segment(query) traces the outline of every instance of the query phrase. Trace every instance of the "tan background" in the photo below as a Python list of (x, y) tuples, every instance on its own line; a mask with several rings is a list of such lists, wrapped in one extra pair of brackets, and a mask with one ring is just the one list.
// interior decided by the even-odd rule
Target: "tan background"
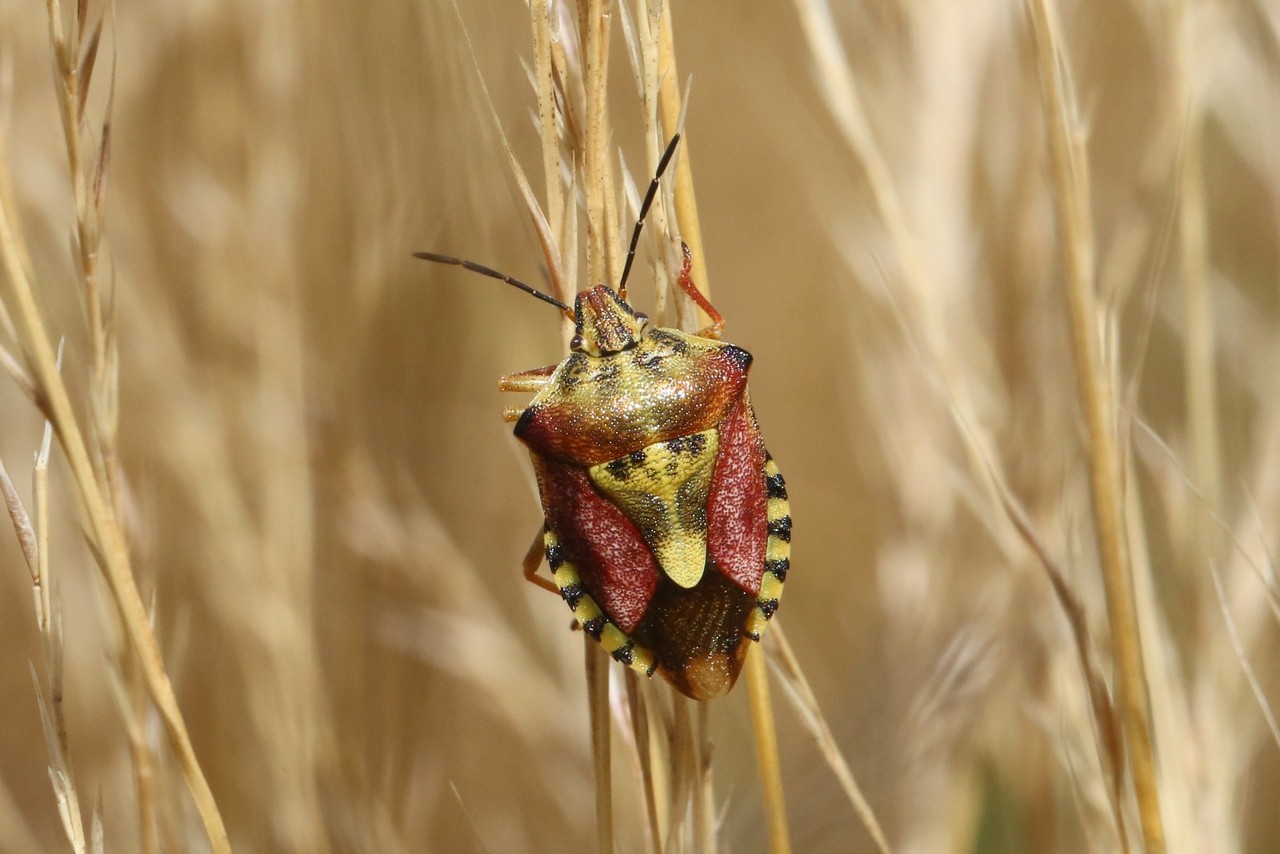
[[(562, 604), (519, 580), (518, 562), (540, 521), (525, 459), (501, 420), (497, 376), (559, 358), (553, 312), (497, 283), (412, 260), (417, 248), (464, 255), (539, 284), (542, 267), (452, 7), (428, 3), (119, 3), (88, 113), (103, 115), (109, 52), (118, 56), (106, 238), (119, 289), (122, 431), (140, 573), (194, 741), (239, 850), (563, 851), (589, 844), (594, 828), (580, 642)], [(845, 753), (896, 845), (906, 851), (1081, 851), (1113, 848), (1071, 641), (1039, 568), (975, 480), (938, 376), (958, 378), (1015, 491), (1090, 609), (1093, 645), (1108, 659), (1034, 65), (1018, 2), (836, 3), (835, 20), (916, 241), (929, 289), (913, 303), (863, 176), (813, 82), (813, 57), (791, 4), (675, 3), (677, 58), (692, 82), (687, 128), (714, 300), (728, 319), (727, 337), (755, 354), (751, 392), (767, 441), (790, 486), (797, 539), (781, 618)], [(1134, 427), (1135, 514), (1143, 520), (1172, 677), (1160, 692), (1178, 718), (1158, 732), (1167, 779), (1173, 850), (1269, 850), (1279, 831), (1280, 755), (1231, 650), (1205, 561), (1192, 545), (1202, 508), (1179, 473), (1188, 458), (1178, 163), (1185, 146), (1186, 78), (1198, 94), (1221, 432), (1220, 513), (1262, 566), (1260, 541), (1275, 555), (1280, 94), (1280, 9), (1250, 2), (1192, 4), (1194, 65), (1181, 77), (1174, 11), (1145, 3), (1065, 3), (1066, 33), (1087, 121), (1103, 301), (1117, 308), (1121, 375), (1141, 378), (1132, 411), (1170, 444), (1167, 453)], [(45, 303), (68, 346), (66, 374), (82, 390), (85, 340), (66, 244), (72, 218), (41, 3), (0, 7), (0, 48), (8, 153)], [(107, 675), (118, 632), (77, 526), (64, 468), (55, 464), (54, 567), (66, 608), (68, 717), (80, 791), (102, 791), (109, 849), (137, 846), (128, 757)], [(28, 578), (12, 536), (0, 546), (0, 850), (62, 844), (27, 661), (39, 660)], [(539, 192), (526, 6), (516, 0), (483, 0), (461, 10), (498, 115)], [(785, 700), (778, 696), (781, 747), (794, 844), (799, 851), (870, 850), (868, 838)], [(711, 710), (724, 850), (764, 850), (744, 691)], [(1276, 617), (1242, 553), (1212, 525), (1211, 565), (1222, 572), (1264, 695), (1277, 705)], [(0, 385), (0, 453), (23, 491), (42, 423), (9, 383)], [(634, 87), (614, 28), (614, 142), (643, 164)], [(179, 847), (202, 845), (176, 771), (161, 778), (166, 825)], [(641, 850), (628, 764), (618, 755), (620, 851)], [(633, 299), (652, 305), (645, 263)]]

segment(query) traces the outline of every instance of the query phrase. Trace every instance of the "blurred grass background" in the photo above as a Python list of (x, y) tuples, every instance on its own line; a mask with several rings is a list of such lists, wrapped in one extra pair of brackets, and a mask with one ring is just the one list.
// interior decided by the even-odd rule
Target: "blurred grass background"
[[(237, 848), (247, 851), (556, 851), (586, 846), (595, 832), (580, 644), (562, 603), (519, 580), (518, 563), (540, 521), (528, 465), (501, 418), (497, 376), (558, 360), (558, 329), (548, 309), (495, 283), (412, 260), (416, 248), (465, 256), (538, 284), (542, 265), (450, 4), (120, 3), (101, 52), (118, 57), (106, 226), (120, 318), (121, 432), (136, 565), (193, 740)], [(1006, 0), (834, 3), (832, 20), (905, 213), (926, 291), (906, 293), (902, 259), (815, 80), (815, 57), (793, 5), (673, 4), (679, 71), (693, 80), (686, 124), (715, 303), (728, 319), (727, 338), (753, 352), (752, 401), (791, 491), (798, 539), (781, 619), (845, 753), (898, 851), (1114, 851), (1092, 727), (1070, 634), (1042, 573), (973, 476), (945, 388), (959, 381), (1010, 485), (1088, 609), (1091, 644), (1109, 661), (1036, 70), (1023, 6)], [(1104, 336), (1122, 392), (1135, 572), (1151, 583), (1148, 666), (1171, 851), (1270, 851), (1280, 831), (1280, 749), (1244, 676), (1211, 580), (1215, 570), (1264, 700), (1280, 697), (1275, 578), (1268, 561), (1280, 532), (1280, 258), (1280, 6), (1269, 0), (1170, 3), (1064, 3), (1065, 39), (1086, 123)], [(52, 327), (67, 339), (67, 381), (83, 390), (86, 340), (66, 238), (73, 221), (41, 3), (0, 6), (0, 104), (18, 201)], [(109, 849), (139, 846), (128, 750), (108, 674), (120, 631), (80, 532), (64, 469), (55, 462), (52, 563), (65, 608), (68, 725), (80, 792), (102, 792)], [(39, 654), (28, 578), (12, 536), (0, 538), (0, 851), (58, 850), (63, 843), (28, 665)], [(527, 8), (514, 0), (472, 0), (460, 12), (516, 156), (536, 175), (538, 139), (522, 57), (530, 56)], [(791, 710), (779, 699), (780, 742), (794, 845), (800, 851), (870, 850), (870, 842)], [(764, 850), (743, 691), (711, 709), (724, 851)], [(0, 453), (23, 490), (43, 422), (7, 382), (0, 385)], [(177, 771), (159, 763), (162, 840), (174, 851), (204, 845)], [(1215, 401), (1207, 413), (1186, 395), (1187, 330), (1207, 320)], [(625, 62), (614, 57), (615, 145), (644, 163)], [(1198, 472), (1191, 423), (1207, 415), (1217, 430), (1211, 469)], [(620, 805), (619, 851), (641, 850), (640, 819)], [(1208, 284), (1208, 308), (1187, 310), (1187, 278)], [(102, 68), (87, 112), (101, 116), (107, 88)], [(629, 765), (615, 762), (620, 804), (627, 804)], [(654, 295), (641, 277), (633, 301), (647, 309)]]

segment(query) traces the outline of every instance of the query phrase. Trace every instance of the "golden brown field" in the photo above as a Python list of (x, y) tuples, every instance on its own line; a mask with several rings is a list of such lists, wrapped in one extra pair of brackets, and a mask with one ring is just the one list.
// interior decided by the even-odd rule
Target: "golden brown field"
[[(642, 194), (667, 137), (639, 95), (666, 79), (656, 62), (658, 0), (565, 0), (558, 41), (573, 116), (607, 90), (608, 127), (560, 126), (564, 174), (549, 197), (535, 83), (544, 79), (527, 4), (514, 0), (403, 3), (87, 2), (82, 33), (71, 3), (52, 32), (44, 3), (0, 4), (0, 457), (13, 482), (7, 498), (26, 543), (0, 528), (0, 852), (95, 851), (202, 851), (223, 824), (236, 851), (593, 851), (600, 833), (582, 640), (562, 602), (520, 579), (519, 563), (542, 520), (526, 455), (502, 420), (498, 376), (558, 360), (563, 343), (553, 310), (492, 280), (412, 259), (414, 249), (465, 256), (548, 289), (547, 264), (494, 117), (551, 223), (571, 290), (607, 276), (635, 216), (620, 200), (625, 169)], [(687, 96), (681, 159), (696, 186), (704, 279), (734, 342), (753, 352), (752, 401), (788, 486), (798, 530), (780, 621), (823, 717), (791, 699), (796, 676), (779, 674), (779, 631), (766, 633), (782, 788), (793, 851), (879, 851), (815, 732), (827, 727), (894, 852), (1273, 852), (1280, 834), (1280, 583), (1280, 4), (1273, 0), (672, 3), (677, 89)], [(612, 831), (617, 851), (785, 851), (769, 834), (745, 676), (729, 698), (697, 707), (612, 665)], [(667, 191), (641, 242), (631, 300), (653, 316), (678, 240)], [(652, 763), (643, 774), (632, 721), (641, 708), (650, 716)], [(55, 421), (46, 474), (32, 474), (45, 422), (37, 401)], [(608, 75), (583, 59), (607, 32)], [(613, 214), (603, 237), (587, 228), (603, 198)]]

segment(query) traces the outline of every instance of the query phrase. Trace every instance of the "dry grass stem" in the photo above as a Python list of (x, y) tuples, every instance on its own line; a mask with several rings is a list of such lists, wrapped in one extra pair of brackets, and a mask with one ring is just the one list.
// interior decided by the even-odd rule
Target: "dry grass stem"
[(597, 834), (597, 850), (604, 854), (612, 854), (614, 846), (613, 798), (609, 700), (609, 658), (591, 637), (583, 633), (586, 677), (595, 788), (595, 807)]
[(648, 706), (634, 671), (629, 670), (623, 675), (627, 701), (628, 718), (631, 724), (631, 744), (634, 748), (636, 761), (639, 766), (639, 775), (643, 789), (645, 826), (647, 848), (657, 854), (661, 854), (663, 835), (658, 809), (657, 784), (650, 734), (650, 726)]
[[(37, 398), (65, 451), (87, 521), (90, 539), (116, 603), (129, 641), (139, 658), (149, 691), (157, 706), (215, 852), (229, 850), (225, 828), (194, 751), (139, 594), (115, 504), (112, 474), (100, 445), (90, 445), (58, 369), (58, 360), (24, 262), (27, 252), (19, 246), (15, 210), (0, 204), (0, 253), (14, 303), (8, 311), (18, 318), (25, 344), (26, 369), (35, 381)], [(62, 112), (77, 214), (80, 274), (86, 295), (97, 366), (110, 364), (106, 354), (107, 335), (96, 271), (96, 261), (100, 233), (97, 227), (106, 162), (107, 129), (93, 167), (96, 176), (90, 182), (81, 158), (79, 81), (82, 67), (91, 68), (93, 56), (80, 56), (79, 45), (85, 22), (84, 6), (78, 8), (77, 26), (64, 36), (60, 5), (53, 0), (48, 5), (51, 38), (59, 83), (58, 102)], [(103, 420), (88, 435), (102, 437)], [(109, 412), (111, 408), (99, 405), (94, 413)], [(6, 174), (0, 182), (8, 187), (10, 180)], [(8, 172), (7, 164), (0, 163), (0, 171)]]
[[(1196, 46), (1195, 0), (1179, 0), (1173, 20), (1176, 31), (1172, 39), (1177, 47), (1179, 76), (1183, 95), (1184, 120), (1180, 161), (1178, 222), (1181, 271), (1186, 312), (1184, 371), (1187, 391), (1187, 414), (1196, 482), (1210, 508), (1219, 506), (1221, 463), (1216, 379), (1217, 364), (1210, 290), (1203, 166), (1203, 135), (1199, 90), (1205, 71)], [(1205, 564), (1212, 553), (1213, 532), (1202, 515), (1197, 537), (1198, 563)]]
[(1094, 258), (1089, 181), (1082, 134), (1076, 114), (1054, 12), (1049, 0), (1028, 0), (1044, 97), (1044, 110), (1060, 228), (1062, 233), (1071, 338), (1081, 404), (1087, 425), (1093, 517), (1105, 586), (1121, 713), (1146, 849), (1154, 854), (1165, 849), (1144, 665), (1129, 559), (1125, 538), (1119, 450), (1117, 446), (1115, 404), (1097, 332), (1099, 318), (1094, 289)]
[(1235, 620), (1230, 611), (1219, 570), (1211, 564), (1210, 569), (1215, 593), (1231, 643), (1249, 687), (1266, 722), (1272, 740), (1280, 750), (1280, 727), (1262, 686), (1249, 659), (1247, 651), (1238, 631)]
[[(680, 155), (675, 164), (674, 194), (676, 215), (682, 240), (691, 248), (692, 260), (691, 276), (708, 299), (712, 294), (692, 176), (692, 161), (690, 141), (685, 137)], [(669, 0), (661, 0), (661, 22), (658, 28), (656, 68), (660, 76), (658, 100), (665, 137), (669, 138), (680, 130), (684, 111), (676, 60), (671, 12)], [(692, 328), (701, 327), (705, 321), (695, 321)]]
[(791, 850), (790, 838), (787, 826), (786, 807), (771, 699), (768, 683), (768, 671), (763, 651), (754, 647), (748, 654), (745, 666), (757, 760), (762, 785), (766, 819), (770, 842), (770, 851), (774, 854), (788, 854)]
[(0, 461), (0, 486), (17, 538), (30, 572), (37, 628), (41, 637), (44, 678), (48, 685), (48, 699), (34, 665), (30, 665), (30, 674), (39, 710), (49, 764), (48, 770), (64, 832), (72, 850), (83, 853), (87, 850), (82, 811), (73, 772), (64, 701), (64, 641), (61, 598), (55, 591), (49, 563), (48, 464), (51, 441), (51, 426), (46, 422), (42, 443), (35, 456), (32, 479), (32, 495), (35, 507), (34, 516), (28, 513), (4, 465)]
[(780, 623), (776, 621), (770, 632), (774, 639), (765, 650), (772, 653), (771, 661), (776, 667), (780, 680), (801, 720), (818, 746), (823, 758), (836, 776), (847, 798), (880, 852), (887, 854), (892, 850), (880, 823), (852, 773), (824, 716), (813, 692), (792, 650)]

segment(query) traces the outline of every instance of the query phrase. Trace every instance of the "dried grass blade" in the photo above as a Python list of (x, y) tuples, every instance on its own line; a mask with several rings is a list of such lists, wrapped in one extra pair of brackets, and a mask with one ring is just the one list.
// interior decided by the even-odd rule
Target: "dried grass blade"
[(7, 347), (0, 345), (0, 364), (13, 380), (20, 390), (29, 400), (38, 405), (38, 399), (34, 381), (31, 377)]
[(695, 786), (695, 829), (698, 851), (714, 851), (716, 847), (716, 833), (718, 824), (714, 810), (715, 801), (713, 786), (712, 745), (709, 736), (709, 703), (698, 704), (695, 734), (696, 757), (698, 776)]
[(753, 732), (766, 819), (770, 840), (770, 849), (773, 854), (788, 854), (791, 850), (787, 821), (786, 808), (772, 704), (768, 683), (768, 672), (763, 650), (754, 644), (747, 654), (746, 673)]
[(856, 781), (848, 764), (839, 748), (806, 677), (786, 638), (779, 620), (775, 617), (769, 632), (770, 642), (766, 649), (779, 677), (801, 720), (817, 744), (824, 759), (835, 774), (852, 806), (880, 852), (887, 854), (892, 850), (878, 820)]
[[(1215, 508), (1211, 506), (1197, 485), (1187, 473), (1176, 453), (1160, 435), (1144, 419), (1136, 418), (1132, 421), (1143, 434), (1147, 436), (1172, 464), (1175, 473), (1194, 497), (1203, 504), (1203, 508), (1209, 517), (1228, 538), (1236, 552), (1240, 555), (1261, 585), (1269, 608), (1276, 621), (1280, 624), (1280, 592), (1274, 584), (1274, 569), (1269, 564), (1266, 570), (1256, 561), (1228, 521), (1221, 516)], [(1265, 537), (1260, 534), (1260, 541), (1265, 542)], [(1255, 515), (1257, 509), (1251, 502)]]
[(1152, 723), (1128, 550), (1124, 539), (1122, 485), (1114, 421), (1114, 400), (1097, 335), (1098, 318), (1094, 288), (1094, 253), (1087, 167), (1070, 78), (1064, 73), (1064, 58), (1052, 0), (1027, 0), (1039, 66), (1059, 225), (1063, 237), (1071, 339), (1080, 400), (1087, 426), (1090, 480), (1095, 530), (1107, 601), (1113, 652), (1118, 677), (1121, 715), (1146, 850), (1152, 854), (1166, 850), (1151, 731)]
[(102, 135), (91, 181), (92, 201), (95, 219), (101, 217), (107, 182), (108, 168), (111, 152), (112, 126), (109, 120), (104, 122), (102, 129)]
[(1233, 649), (1259, 708), (1265, 720), (1276, 747), (1280, 750), (1280, 726), (1251, 664), (1227, 601), (1220, 574), (1215, 564), (1210, 562), (1209, 567), (1216, 596)]
[(657, 854), (662, 854), (662, 836), (659, 824), (653, 767), (653, 760), (648, 709), (644, 695), (640, 688), (637, 675), (629, 668), (625, 673), (625, 686), (633, 732), (634, 745), (640, 768), (645, 810), (645, 829), (650, 849)]
[(583, 153), (584, 189), (587, 214), (587, 274), (590, 282), (617, 281), (613, 273), (613, 230), (608, 227), (606, 204), (610, 195), (607, 182), (607, 146), (608, 132), (606, 95), (608, 30), (604, 10), (604, 0), (587, 0), (579, 5), (581, 42), (585, 65), (584, 86), (586, 101), (586, 123)]
[(600, 854), (613, 854), (612, 780), (610, 739), (610, 724), (608, 686), (609, 673), (608, 664), (610, 660), (596, 641), (583, 632), (589, 716), (591, 728), (593, 761), (595, 776), (595, 793), (597, 828), (597, 847)]
[[(17, 204), (13, 192), (12, 178), (9, 173), (3, 122), (0, 122), (0, 210), (17, 211)], [(35, 385), (26, 368), (6, 349), (2, 349), (5, 369), (19, 382), (19, 386), (34, 399), (35, 395)], [(0, 329), (8, 340), (16, 345), (22, 354), (20, 339), (6, 300), (0, 297)], [(29, 270), (31, 266), (20, 224), (16, 221), (10, 224), (13, 232), (12, 246), (18, 253), (18, 266), (24, 270)]]
[[(533, 71), (537, 98), (547, 204), (546, 220), (559, 227), (563, 221), (564, 198), (561, 177), (561, 166), (551, 40), (550, 8), (553, 0), (533, 0), (530, 5), (534, 55)], [(564, 245), (565, 234), (561, 231), (555, 235), (557, 245)]]
[(215, 853), (230, 851), (226, 830), (211, 791), (199, 763), (154, 635), (147, 623), (122, 532), (103, 491), (67, 389), (57, 370), (55, 353), (31, 283), (22, 266), (8, 207), (0, 204), (0, 261), (5, 269), (31, 351), (31, 360), (48, 414), (64, 450), (94, 541), (100, 546), (106, 576), (127, 635), (142, 664), (148, 688), (156, 704)]
[[(51, 699), (47, 701), (33, 664), (30, 671), (37, 702), (42, 728), (50, 763), (48, 771), (65, 834), (73, 849), (78, 852), (85, 851), (85, 839), (77, 792), (71, 772), (65, 726), (62, 720), (60, 686), (53, 687)], [(60, 655), (56, 661), (47, 659), (46, 664), (52, 683), (56, 669), (60, 667)]]
[(4, 494), (5, 503), (34, 583), (38, 585), (40, 581), (39, 564), (39, 550), (36, 532), (21, 500), (13, 484), (2, 459), (0, 459), (0, 489)]
[[(681, 153), (676, 164), (675, 197), (676, 214), (682, 239), (689, 245), (692, 257), (691, 273), (700, 290), (710, 299), (711, 291), (692, 175), (690, 143), (686, 136), (681, 145)], [(659, 55), (658, 66), (662, 79), (659, 95), (659, 103), (665, 137), (669, 138), (678, 131), (683, 113), (683, 103), (679, 87), (674, 47), (674, 40), (669, 0), (664, 0), (658, 43)]]
[[(1184, 347), (1184, 373), (1186, 393), (1186, 413), (1194, 475), (1210, 509), (1221, 505), (1221, 444), (1218, 414), (1217, 365), (1212, 301), (1210, 291), (1208, 231), (1204, 166), (1204, 131), (1198, 86), (1209, 70), (1196, 56), (1197, 29), (1192, 12), (1193, 2), (1175, 4), (1175, 42), (1177, 79), (1184, 102), (1185, 119), (1181, 126), (1178, 185), (1180, 269), (1183, 281), (1185, 314)], [(1215, 538), (1203, 512), (1191, 520), (1199, 530), (1192, 541), (1201, 565), (1210, 557)]]
[(78, 122), (83, 122), (85, 109), (98, 53), (103, 26), (105, 19), (100, 19), (94, 29), (93, 33), (80, 61), (77, 73), (77, 94), (78, 100), (76, 117)]
[(685, 832), (688, 828), (691, 803), (696, 776), (690, 707), (691, 701), (668, 686), (667, 692), (672, 702), (673, 718), (669, 736), (668, 757), (672, 777), (670, 792), (671, 796), (666, 843), (667, 852), (684, 851)]
[(91, 816), (90, 841), (90, 851), (94, 854), (102, 854), (105, 850), (104, 842), (103, 807), (101, 788), (96, 791)]
[(1024, 509), (1009, 493), (1003, 481), (996, 479), (1004, 511), (1028, 548), (1035, 554), (1049, 581), (1055, 597), (1068, 622), (1098, 735), (1101, 740), (1099, 759), (1106, 778), (1112, 816), (1121, 850), (1129, 852), (1129, 840), (1124, 813), (1124, 759), (1122, 734), (1108, 690), (1101, 663), (1097, 661), (1089, 636), (1087, 619), (1084, 606), (1028, 519)]
[(571, 302), (562, 274), (561, 255), (547, 219), (537, 201), (525, 173), (515, 156), (504, 131), (483, 76), (473, 42), (462, 18), (461, 12), (455, 0), (453, 7), (467, 45), (480, 87), (507, 157), (521, 195), (533, 222), (547, 263), (553, 295), (565, 302)]

